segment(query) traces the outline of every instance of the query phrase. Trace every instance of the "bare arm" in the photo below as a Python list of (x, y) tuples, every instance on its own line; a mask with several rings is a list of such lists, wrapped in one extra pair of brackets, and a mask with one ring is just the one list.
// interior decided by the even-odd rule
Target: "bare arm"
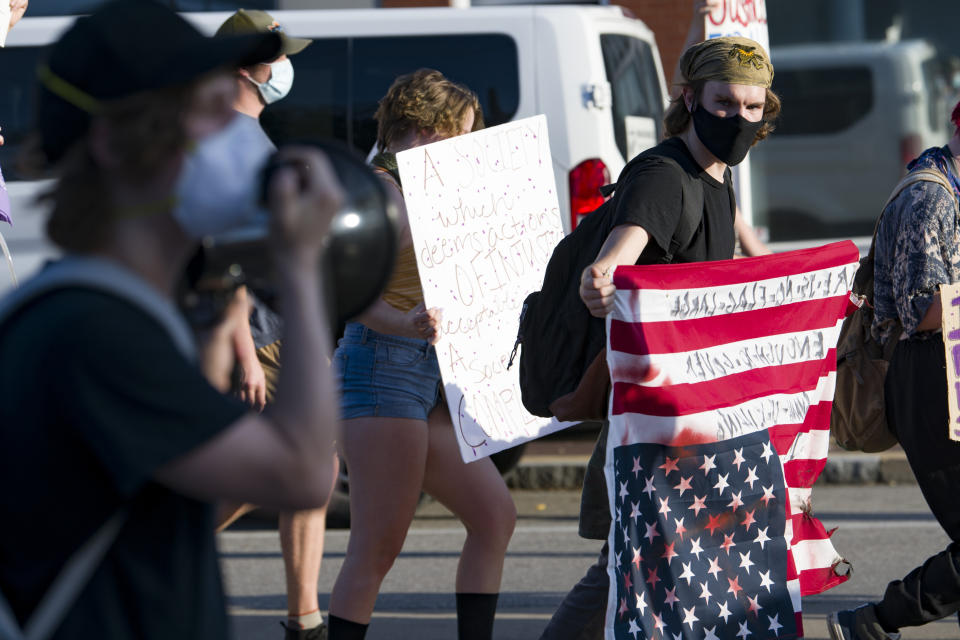
[(735, 215), (734, 228), (742, 250), (746, 256), (753, 256), (768, 255), (772, 252), (757, 236), (752, 226), (748, 224), (741, 214), (739, 207), (737, 207)]
[(258, 358), (250, 327), (250, 302), (246, 287), (240, 286), (236, 292), (238, 304), (242, 305), (246, 312), (237, 324), (233, 334), (233, 344), (240, 375), (240, 387), (238, 391), (240, 399), (258, 411), (262, 411), (266, 403), (266, 378)]
[[(705, 17), (715, 8), (720, 8), (724, 0), (693, 0), (693, 12), (686, 39), (681, 51), (685, 51), (691, 46), (705, 40)], [(680, 89), (683, 79), (678, 60), (678, 64), (674, 71), (669, 91), (671, 98), (679, 97)]]
[(338, 431), (338, 404), (328, 362), (330, 337), (317, 267), (322, 244), (332, 218), (342, 202), (342, 192), (328, 161), (319, 152), (298, 149), (281, 152), (303, 164), (304, 191), (298, 193), (298, 178), (292, 169), (279, 170), (271, 187), (271, 208), (274, 222), (273, 243), (285, 329), (281, 369), (275, 401), (263, 414), (248, 414), (203, 445), (164, 466), (155, 474), (158, 481), (185, 495), (208, 501), (220, 499), (294, 509), (315, 507), (325, 503), (331, 487), (334, 444)]
[(916, 328), (917, 331), (930, 331), (942, 327), (942, 302), (939, 290), (934, 295), (931, 303), (924, 316)]
[(649, 241), (649, 234), (643, 227), (628, 224), (615, 227), (608, 236), (594, 262), (584, 270), (581, 277), (580, 296), (592, 315), (596, 317), (604, 317), (609, 314), (613, 307), (615, 288), (612, 282), (612, 272), (618, 265), (634, 265)]

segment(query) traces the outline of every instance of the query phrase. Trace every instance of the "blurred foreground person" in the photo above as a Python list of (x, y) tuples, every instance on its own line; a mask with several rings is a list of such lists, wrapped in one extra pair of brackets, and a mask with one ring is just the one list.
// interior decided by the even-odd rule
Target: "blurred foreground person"
[[(316, 509), (279, 512), (278, 527), (286, 579), (287, 619), (284, 624), (286, 640), (326, 640), (326, 628), (319, 609), (317, 587), (323, 554), (327, 510), (326, 504)], [(266, 106), (284, 98), (292, 88), (294, 73), (290, 57), (307, 47), (312, 40), (288, 36), (270, 14), (260, 11), (240, 9), (225, 20), (216, 33), (217, 37), (256, 33), (278, 33), (283, 43), (277, 58), (233, 70), (238, 92), (233, 106), (240, 118), (248, 118), (262, 135), (256, 146), (275, 147), (259, 124), (259, 118)], [(241, 398), (257, 408), (273, 402), (279, 377), (282, 323), (281, 318), (252, 292), (249, 297), (252, 307), (248, 323), (242, 323), (234, 341), (238, 362), (239, 380), (233, 384)], [(218, 531), (222, 529), (255, 506), (250, 504), (222, 506), (218, 514)], [(237, 292), (243, 302), (247, 297), (245, 286)], [(334, 457), (332, 468), (337, 471), (338, 461)], [(328, 366), (328, 362), (318, 362), (316, 366)], [(255, 153), (257, 149), (251, 148), (245, 152)]]
[(952, 188), (924, 180), (906, 188), (884, 209), (875, 239), (873, 336), (883, 344), (893, 339), (898, 341), (885, 379), (886, 419), (900, 442), (929, 507), (953, 543), (902, 578), (888, 584), (882, 601), (828, 614), (827, 623), (832, 640), (888, 640), (901, 628), (925, 624), (960, 611), (960, 508), (955, 497), (960, 486), (960, 444), (948, 438), (949, 421), (945, 352), (942, 331), (940, 285), (960, 282), (960, 113), (960, 102), (951, 115), (957, 131), (946, 146), (927, 150), (908, 165), (908, 170), (934, 169), (945, 176)]
[[(0, 408), (0, 478), (10, 488), (0, 499), (5, 525), (0, 532), (0, 590), (10, 606), (0, 623), (15, 621), (42, 638), (227, 638), (228, 624), (214, 541), (212, 500), (247, 501), (291, 509), (320, 506), (329, 494), (337, 407), (328, 367), (322, 366), (330, 339), (317, 265), (329, 224), (342, 199), (342, 191), (326, 159), (320, 153), (295, 149), (282, 152), (296, 168), (279, 169), (268, 188), (274, 252), (289, 351), (272, 406), (259, 415), (210, 384), (226, 388), (232, 363), (231, 335), (247, 309), (229, 304), (223, 321), (209, 329), (199, 350), (172, 300), (175, 286), (198, 238), (241, 225), (251, 208), (263, 159), (241, 153), (252, 133), (232, 109), (236, 86), (226, 69), (276, 58), (282, 42), (275, 33), (209, 40), (166, 7), (151, 0), (114, 0), (67, 29), (40, 70), (39, 144), (58, 176), (46, 198), (53, 206), (47, 234), (67, 254), (3, 301), (0, 311), (0, 381), (6, 394)], [(9, 627), (0, 629), (0, 637), (12, 637)]]

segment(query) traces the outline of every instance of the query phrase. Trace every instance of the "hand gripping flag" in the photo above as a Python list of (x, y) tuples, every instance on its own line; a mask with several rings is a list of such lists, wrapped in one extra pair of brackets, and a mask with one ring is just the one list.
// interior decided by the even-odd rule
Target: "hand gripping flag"
[(841, 324), (850, 307), (849, 290), (860, 256), (851, 242), (770, 256), (705, 263), (617, 268), (615, 306), (607, 321), (608, 361), (612, 382), (606, 473), (611, 512), (607, 638), (642, 640), (794, 639), (802, 637), (800, 596), (821, 592), (846, 580), (843, 564), (822, 524), (810, 512), (810, 489), (826, 463), (836, 363), (835, 347)]

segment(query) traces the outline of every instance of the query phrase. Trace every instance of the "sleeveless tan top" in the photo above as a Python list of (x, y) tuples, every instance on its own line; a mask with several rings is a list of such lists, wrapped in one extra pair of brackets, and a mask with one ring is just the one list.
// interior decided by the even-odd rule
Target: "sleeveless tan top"
[[(395, 308), (406, 313), (424, 301), (413, 245), (398, 251), (392, 275), (381, 295), (382, 299)], [(374, 171), (391, 176), (391, 183), (402, 193), (399, 185), (389, 171), (380, 167), (374, 167)]]

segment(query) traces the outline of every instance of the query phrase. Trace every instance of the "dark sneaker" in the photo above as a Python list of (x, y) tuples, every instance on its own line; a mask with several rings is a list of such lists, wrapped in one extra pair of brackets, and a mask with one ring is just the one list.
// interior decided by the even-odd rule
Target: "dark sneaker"
[(284, 640), (328, 640), (328, 633), (326, 624), (322, 622), (319, 626), (308, 629), (298, 629), (292, 628), (281, 622), (285, 630), (285, 636)]
[(877, 619), (874, 604), (866, 604), (854, 609), (831, 612), (827, 614), (827, 627), (831, 640), (900, 640), (900, 633), (889, 633), (884, 630)]

